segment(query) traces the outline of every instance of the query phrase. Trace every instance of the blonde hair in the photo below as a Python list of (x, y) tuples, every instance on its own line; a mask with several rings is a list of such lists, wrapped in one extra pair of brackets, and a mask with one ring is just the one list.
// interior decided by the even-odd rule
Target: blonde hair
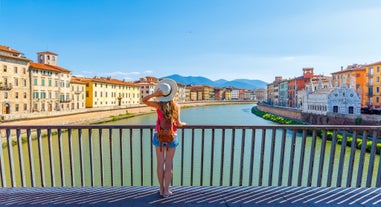
[(167, 119), (171, 119), (175, 121), (177, 121), (178, 117), (178, 110), (177, 105), (172, 99), (171, 101), (165, 102), (159, 102), (160, 111), (162, 112), (164, 118)]

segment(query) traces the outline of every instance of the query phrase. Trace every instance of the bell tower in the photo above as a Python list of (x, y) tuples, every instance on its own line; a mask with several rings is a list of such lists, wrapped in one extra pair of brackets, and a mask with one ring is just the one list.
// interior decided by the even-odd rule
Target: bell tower
[(43, 64), (47, 64), (55, 66), (59, 65), (58, 64), (58, 54), (53, 53), (48, 51), (44, 52), (39, 52), (37, 53), (38, 57), (37, 56), (38, 63)]

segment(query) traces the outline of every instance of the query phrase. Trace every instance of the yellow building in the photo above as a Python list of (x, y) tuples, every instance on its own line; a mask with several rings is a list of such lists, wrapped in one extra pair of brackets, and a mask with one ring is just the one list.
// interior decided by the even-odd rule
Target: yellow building
[(29, 73), (28, 69), (30, 60), (24, 57), (22, 53), (9, 47), (0, 45), (0, 105), (1, 103), (0, 119), (11, 119), (12, 117), (27, 113), (30, 111), (30, 86)]
[(30, 71), (32, 102), (32, 112), (60, 111), (67, 111), (72, 109), (71, 104), (71, 90), (70, 86), (71, 76), (71, 71), (56, 65), (58, 56), (57, 54), (50, 52), (39, 52), (38, 55), (38, 63), (30, 62)]
[(366, 68), (366, 74), (368, 78), (366, 86), (366, 98), (367, 102), (366, 105), (370, 108), (381, 108), (381, 61), (367, 65)]
[(115, 79), (113, 79), (110, 77), (102, 78), (104, 77), (96, 77), (92, 78), (86, 78), (80, 79), (86, 83), (86, 108), (91, 108), (114, 107), (128, 107), (138, 105), (140, 104), (140, 85), (131, 82), (127, 82)]
[(214, 100), (214, 88), (210, 86), (198, 85), (196, 86), (190, 86), (190, 100), (193, 101), (211, 100)]

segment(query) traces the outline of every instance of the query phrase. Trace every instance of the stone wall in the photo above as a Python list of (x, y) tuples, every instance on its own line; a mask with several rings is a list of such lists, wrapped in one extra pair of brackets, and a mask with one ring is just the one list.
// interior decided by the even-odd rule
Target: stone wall
[(273, 114), (278, 115), (283, 117), (300, 121), (305, 122), (316, 125), (381, 125), (381, 115), (374, 115), (360, 114), (362, 115), (347, 114), (327, 113), (327, 115), (319, 115), (315, 114), (303, 113), (299, 110), (286, 107), (260, 105), (259, 105), (258, 104), (257, 108), (262, 111)]
[(301, 121), (302, 120), (303, 120), (301, 111), (293, 108), (283, 107), (275, 106), (257, 105), (257, 108), (261, 111), (281, 116), (287, 118)]

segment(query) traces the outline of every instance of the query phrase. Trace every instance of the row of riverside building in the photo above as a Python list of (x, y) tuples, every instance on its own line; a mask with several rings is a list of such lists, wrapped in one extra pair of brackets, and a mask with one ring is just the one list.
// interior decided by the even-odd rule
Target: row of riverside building
[(295, 108), (302, 110), (302, 112), (307, 113), (320, 114), (324, 115), (328, 113), (351, 114), (361, 114), (361, 112), (368, 112), (379, 113), (381, 109), (381, 70), (381, 61), (370, 64), (353, 64), (346, 67), (342, 67), (339, 71), (333, 72), (331, 76), (318, 75), (314, 74), (314, 68), (303, 68), (303, 74), (298, 77), (284, 79), (280, 76), (276, 76), (274, 81), (267, 85), (267, 104)]
[[(20, 119), (82, 112), (94, 110), (101, 110), (133, 107), (141, 104), (141, 98), (148, 94), (152, 93), (158, 81), (158, 78), (152, 77), (144, 77), (139, 80), (130, 82), (109, 77), (91, 77), (93, 78), (73, 76), (71, 71), (58, 65), (58, 54), (49, 51), (37, 53), (37, 62), (34, 62), (23, 55), (23, 53), (7, 46), (0, 45), (0, 100), (1, 106), (0, 117), (0, 121), (4, 121)], [(241, 89), (230, 87), (218, 88), (210, 86), (200, 85), (185, 85), (178, 82), (178, 91), (176, 98), (178, 102), (220, 100), (254, 100), (265, 101), (266, 89), (253, 90)]]

